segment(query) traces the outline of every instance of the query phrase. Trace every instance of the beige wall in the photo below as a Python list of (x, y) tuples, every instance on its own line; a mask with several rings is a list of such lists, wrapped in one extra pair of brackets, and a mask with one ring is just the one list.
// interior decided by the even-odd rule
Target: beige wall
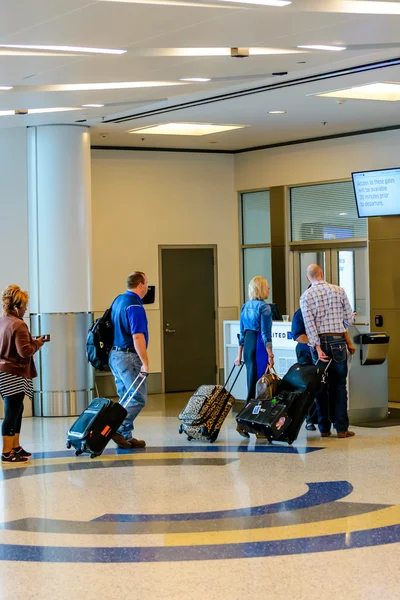
[(1, 208), (0, 231), (0, 291), (10, 283), (16, 283), (26, 290), (29, 284), (28, 249), (28, 218), (27, 195), (27, 151), (26, 128), (0, 130), (0, 187), (1, 191), (0, 200)]
[[(235, 181), (237, 190), (265, 188), (276, 186), (329, 181), (340, 179), (350, 179), (352, 171), (396, 167), (400, 165), (399, 149), (400, 145), (400, 130), (291, 146), (236, 155), (235, 164)], [(391, 339), (388, 365), (389, 371), (389, 401), (400, 402), (400, 268), (398, 258), (400, 254), (400, 216), (369, 219), (369, 253), (371, 329), (374, 330), (374, 316), (382, 313), (384, 320), (383, 330), (389, 332)]]
[(337, 179), (350, 179), (352, 171), (396, 167), (400, 164), (399, 150), (400, 142), (400, 131), (391, 131), (372, 134), (283, 147), (240, 154), (235, 156), (235, 184), (237, 190), (257, 189), (275, 186), (329, 181)]
[[(156, 303), (147, 307), (151, 340), (149, 347), (151, 372), (161, 372), (161, 334), (159, 284), (159, 245), (217, 244), (218, 278), (219, 329), (222, 334), (222, 320), (237, 318), (239, 302), (239, 245), (237, 196), (234, 189), (234, 157), (229, 155), (155, 152), (105, 151), (93, 151), (92, 158), (93, 272), (93, 311), (102, 311), (107, 307), (114, 296), (124, 290), (126, 275), (134, 269), (145, 270), (151, 283), (157, 286)], [(190, 301), (190, 292), (182, 281), (182, 306)], [(223, 365), (222, 341), (220, 337), (219, 365)]]

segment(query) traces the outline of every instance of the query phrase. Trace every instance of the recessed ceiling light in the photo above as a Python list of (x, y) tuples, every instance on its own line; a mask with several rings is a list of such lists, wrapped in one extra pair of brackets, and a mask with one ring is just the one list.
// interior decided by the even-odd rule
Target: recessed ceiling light
[(200, 123), (168, 123), (166, 124), (162, 124), (131, 130), (127, 133), (142, 134), (179, 135), (199, 136), (228, 131), (242, 128), (246, 125), (224, 125)]
[(181, 78), (180, 81), (187, 82), (208, 82), (212, 80), (209, 78)]
[(82, 105), (82, 107), (93, 108), (97, 108), (104, 107), (104, 104), (84, 104), (86, 105)]
[(345, 46), (339, 46), (319, 45), (298, 45), (297, 48), (304, 49), (316, 50), (329, 51), (343, 51), (347, 49)]
[(277, 114), (275, 115), (287, 114), (287, 111), (283, 111), (278, 110), (274, 111), (268, 111), (268, 114)]
[(345, 216), (349, 213), (345, 212), (341, 212), (343, 213), (339, 213), (339, 216)]
[(127, 52), (126, 50), (116, 49), (93, 48), (89, 47), (66, 46), (48, 45), (18, 45), (0, 44), (0, 48), (20, 50), (44, 51), (57, 52), (101, 54), (121, 55)]
[[(140, 81), (136, 82), (119, 82), (97, 83), (67, 84), (62, 84), (42, 86), (38, 86), (38, 91), (83, 91), (106, 90), (131, 89), (136, 88), (144, 88), (168, 86), (183, 85), (183, 83), (177, 82), (153, 81)], [(34, 91), (34, 86), (29, 90)]]
[(14, 88), (11, 86), (0, 86), (0, 91), (8, 91)]
[(376, 83), (362, 85), (344, 89), (322, 93), (312, 94), (313, 95), (324, 97), (341, 98), (365, 100), (386, 101), (400, 101), (400, 83), (374, 82)]
[(363, 14), (400, 14), (400, 2), (384, 1), (378, 1), (344, 0), (340, 8), (340, 12), (347, 12)]

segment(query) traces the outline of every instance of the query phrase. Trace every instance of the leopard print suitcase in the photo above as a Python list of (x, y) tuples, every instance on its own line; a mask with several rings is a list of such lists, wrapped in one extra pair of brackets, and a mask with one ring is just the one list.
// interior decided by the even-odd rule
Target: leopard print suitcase
[[(235, 401), (235, 399), (226, 387), (233, 372), (235, 367), (234, 366), (224, 386), (216, 385), (204, 385), (200, 386), (189, 400), (187, 405), (180, 414), (179, 418), (182, 422), (179, 428), (179, 433), (185, 433), (189, 440), (207, 441), (212, 442), (216, 441), (220, 430)], [(232, 389), (241, 371), (243, 365), (241, 365), (236, 377), (231, 387)]]

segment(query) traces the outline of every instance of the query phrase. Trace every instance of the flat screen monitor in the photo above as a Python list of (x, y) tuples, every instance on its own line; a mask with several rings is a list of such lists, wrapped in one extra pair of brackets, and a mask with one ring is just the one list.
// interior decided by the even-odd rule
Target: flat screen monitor
[(148, 291), (147, 293), (142, 299), (143, 304), (153, 304), (155, 301), (155, 286), (150, 286), (148, 287)]
[(400, 168), (393, 168), (389, 169), (379, 170), (352, 173), (352, 178), (358, 213), (358, 217), (378, 217), (394, 215), (400, 215)]

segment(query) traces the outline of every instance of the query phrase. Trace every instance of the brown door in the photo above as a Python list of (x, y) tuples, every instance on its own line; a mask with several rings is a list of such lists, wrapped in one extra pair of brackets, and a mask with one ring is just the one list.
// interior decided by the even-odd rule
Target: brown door
[(216, 382), (217, 367), (216, 362), (216, 315), (214, 273), (214, 248), (162, 248), (161, 253), (164, 355), (165, 392), (193, 391), (202, 384), (211, 384)]

